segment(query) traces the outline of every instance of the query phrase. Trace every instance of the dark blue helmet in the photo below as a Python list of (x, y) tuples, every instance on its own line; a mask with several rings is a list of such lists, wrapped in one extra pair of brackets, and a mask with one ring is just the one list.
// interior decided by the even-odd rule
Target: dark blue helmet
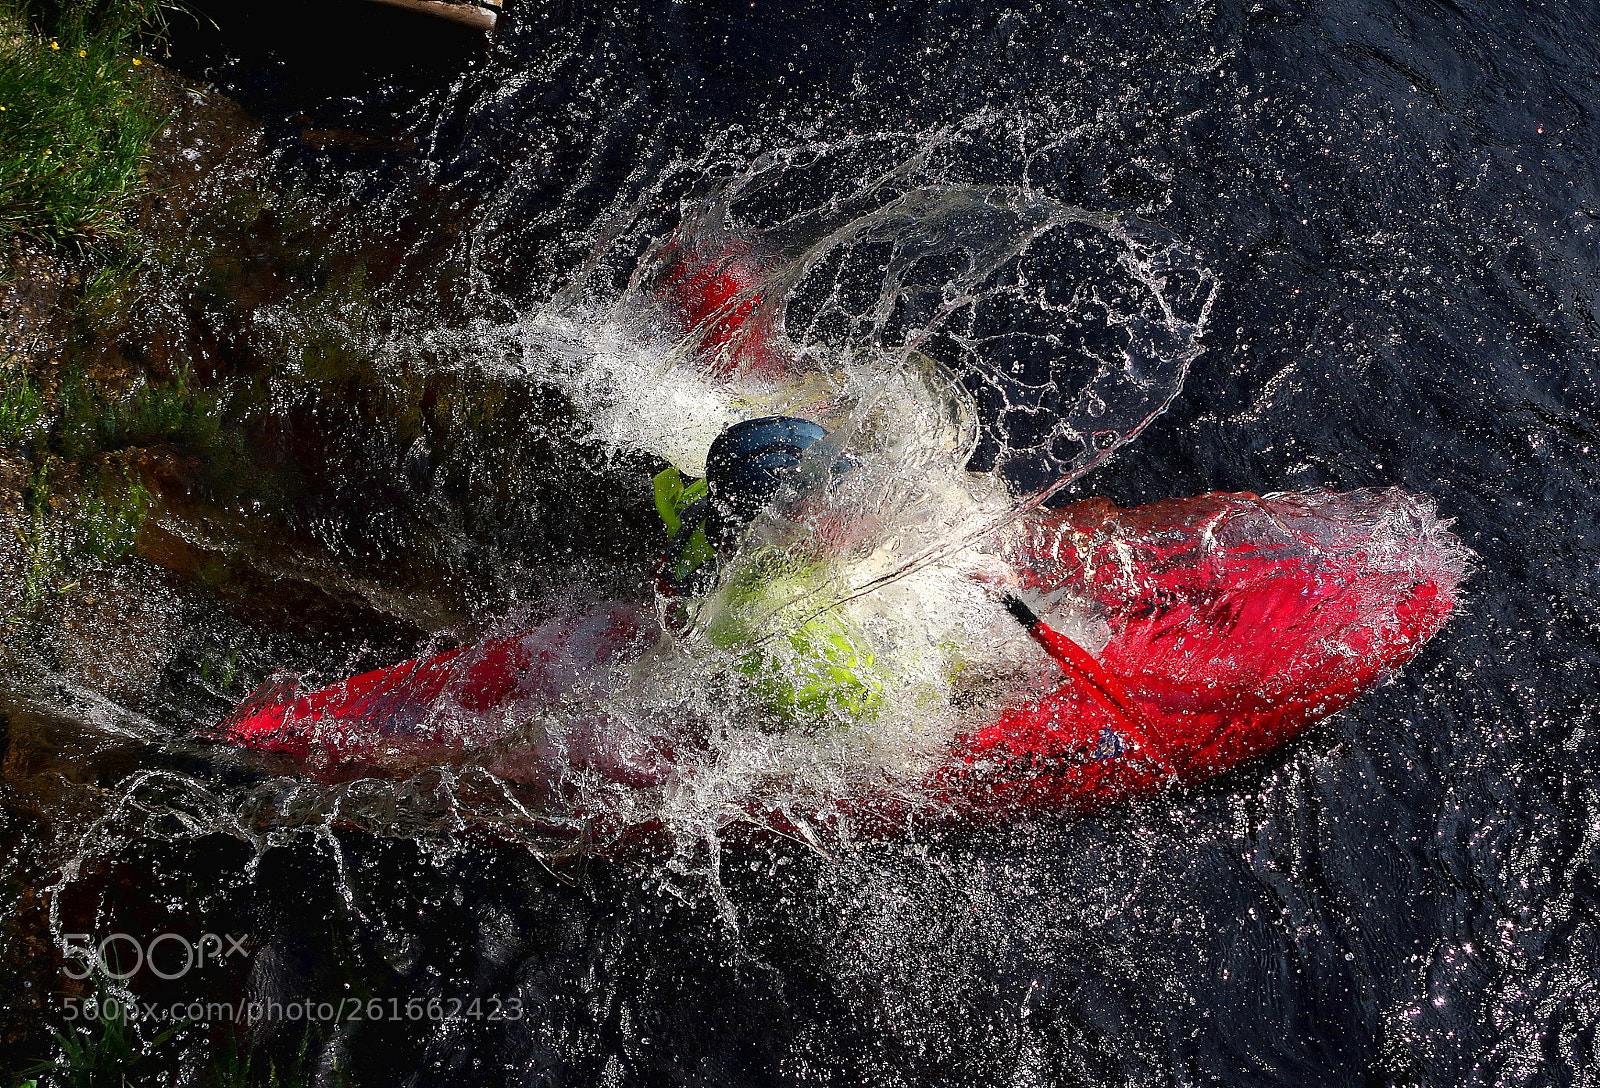
[[(707, 495), (683, 510), (681, 524), (658, 568), (659, 589), (667, 598), (704, 593), (715, 584), (718, 554), (725, 556), (735, 543), (739, 530), (763, 511), (798, 495), (806, 485), (798, 473), (807, 451), (829, 434), (821, 425), (796, 417), (766, 417), (733, 424), (721, 433), (712, 444), (707, 459)], [(704, 559), (694, 559), (696, 533), (702, 533), (699, 547), (707, 550)], [(834, 474), (845, 472), (850, 464), (842, 458), (831, 467)]]
[(747, 522), (780, 497), (786, 489), (798, 486), (797, 473), (807, 449), (828, 436), (828, 432), (816, 423), (801, 418), (777, 416), (742, 421), (725, 429), (713, 442), (707, 457), (707, 477), (710, 501), (721, 527), (732, 530)]

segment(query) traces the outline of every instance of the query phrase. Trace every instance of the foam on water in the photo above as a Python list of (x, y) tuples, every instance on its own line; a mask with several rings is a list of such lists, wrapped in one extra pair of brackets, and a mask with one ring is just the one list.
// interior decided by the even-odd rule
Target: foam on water
[[(578, 411), (588, 438), (617, 453), (644, 451), (699, 477), (712, 441), (730, 422), (794, 414), (824, 425), (831, 435), (808, 453), (799, 473), (811, 481), (805, 499), (757, 519), (683, 628), (621, 671), (603, 699), (557, 713), (529, 704), (519, 712), (538, 721), (537, 759), (497, 746), (496, 773), (524, 781), (549, 778), (551, 761), (562, 765), (548, 796), (577, 797), (574, 809), (695, 827), (698, 834), (764, 810), (820, 811), (869, 789), (914, 792), (958, 734), (976, 729), (1051, 673), (1047, 658), (995, 601), (998, 589), (1017, 590), (994, 532), (1100, 463), (1171, 401), (1194, 355), (1216, 283), (1180, 246), (1137, 243), (1120, 224), (1017, 191), (980, 190), (905, 176), (861, 188), (872, 197), (843, 213), (838, 207), (789, 213), (767, 242), (741, 224), (738, 201), (775, 167), (769, 159), (685, 209), (679, 226), (647, 246), (619, 294), (575, 285), (511, 325), (482, 329), (478, 359), (501, 360), (504, 380), (533, 380), (559, 387)], [(743, 305), (751, 314), (742, 327), (707, 348), (703, 330), (673, 313), (658, 285), (685, 259), (715, 260), (722, 253), (759, 252), (759, 276), (714, 316)], [(1018, 337), (1061, 355), (1060, 376), (1028, 408), (1054, 416), (1051, 431), (1021, 440), (980, 422), (976, 398), (1018, 395), (1004, 377)], [(837, 701), (798, 723), (751, 672), (785, 671), (799, 689), (813, 664), (799, 647), (819, 622), (852, 647), (841, 684), (871, 707)], [(1054, 625), (1092, 649), (1105, 642), (1104, 623), (1068, 592), (1033, 601)], [(995, 474), (967, 470), (983, 442), (1002, 443), (993, 463), (1031, 463), (1035, 484), (1020, 494)], [(600, 758), (574, 766), (574, 751), (638, 752), (629, 774), (643, 787), (620, 789)], [(1084, 270), (1050, 247), (1065, 235), (1079, 262), (1090, 241), (1102, 247), (1097, 275), (1121, 282), (1080, 283)], [(782, 368), (741, 365), (740, 350), (780, 355)], [(997, 301), (1011, 313), (1003, 330), (985, 326)], [(1060, 339), (1074, 325), (1095, 347)], [(1036, 324), (1019, 330), (1017, 310), (1031, 312)], [(947, 352), (957, 373), (927, 352)]]
[[(1046, 682), (1054, 667), (996, 601), (999, 589), (1023, 594), (1056, 628), (1095, 650), (1107, 629), (1093, 609), (1067, 592), (1029, 596), (1000, 557), (998, 531), (1101, 464), (1171, 403), (1197, 353), (1217, 281), (1183, 245), (1018, 188), (956, 184), (931, 166), (928, 152), (952, 139), (940, 133), (897, 168), (863, 175), (817, 206), (775, 206), (771, 180), (817, 170), (859, 148), (817, 146), (769, 155), (682, 200), (676, 222), (611, 221), (595, 230), (589, 262), (562, 288), (510, 321), (436, 332), (390, 351), (446, 359), (491, 381), (557, 389), (577, 415), (570, 436), (618, 455), (650, 454), (690, 475), (703, 475), (710, 442), (731, 422), (771, 415), (800, 415), (830, 430), (801, 466), (807, 496), (754, 522), (685, 627), (625, 661), (577, 646), (554, 698), (547, 678), (531, 678), (517, 698), (488, 712), (465, 711), (447, 692), (427, 713), (428, 729), (465, 750), (395, 761), (389, 777), (336, 781), (276, 776), (237, 792), (195, 787), (233, 815), (211, 823), (263, 845), (300, 829), (349, 824), (380, 834), (447, 838), (472, 825), (549, 855), (609, 842), (629, 827), (665, 826), (682, 841), (714, 840), (727, 825), (781, 812), (793, 827), (873, 791), (914, 800), (954, 738), (992, 721), (1001, 706)], [(701, 329), (685, 324), (663, 295), (662, 280), (685, 255), (733, 245), (759, 254), (755, 279), (732, 305), (751, 308), (745, 327), (708, 353)], [(798, 714), (762, 680), (764, 669), (803, 689), (816, 661), (798, 642), (821, 624), (856, 653), (820, 711)], [(572, 601), (506, 627), (544, 641), (589, 606)], [(735, 365), (757, 333), (785, 363), (779, 369)]]

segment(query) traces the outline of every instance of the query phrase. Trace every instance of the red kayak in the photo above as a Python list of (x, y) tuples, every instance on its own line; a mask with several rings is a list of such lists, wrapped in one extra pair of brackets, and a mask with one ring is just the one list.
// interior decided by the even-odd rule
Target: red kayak
[[(1094, 810), (1219, 775), (1266, 753), (1347, 704), (1414, 657), (1452, 613), (1467, 554), (1428, 501), (1393, 489), (1345, 493), (1213, 494), (1122, 510), (1102, 498), (1031, 514), (998, 531), (990, 549), (1016, 573), (1017, 593), (1035, 599), (1070, 598), (1101, 621), (1108, 637), (1094, 652), (1051, 628), (1014, 597), (1008, 604), (1059, 669), (1059, 679), (1006, 707), (990, 725), (958, 737), (920, 790), (934, 808), (972, 819)], [(281, 753), (317, 774), (396, 773), (500, 748), (493, 765), (526, 779), (579, 766), (625, 786), (656, 785), (674, 774), (671, 743), (616, 729), (602, 711), (566, 734), (560, 751), (532, 748), (507, 757), (503, 745), (532, 710), (599, 704), (634, 660), (662, 637), (651, 607), (608, 603), (586, 615), (368, 673), (307, 693), (287, 680), (244, 702), (220, 728), (222, 739), (245, 748)], [(782, 375), (784, 354), (745, 324), (755, 308), (759, 266), (742, 246), (705, 261), (677, 257), (657, 289), (699, 341), (707, 370)]]
[[(1012, 531), (1011, 552), (1028, 587), (1044, 594), (1067, 588), (1096, 605), (1111, 634), (1095, 655), (1041, 623), (1032, 632), (1062, 669), (1059, 684), (1005, 710), (991, 726), (959, 739), (927, 786), (940, 805), (967, 816), (1087, 811), (1146, 796), (1168, 785), (1197, 783), (1261, 756), (1348, 703), (1415, 656), (1453, 610), (1466, 554), (1422, 500), (1394, 490), (1276, 495), (1208, 495), (1120, 511), (1102, 498), (1032, 517)], [(657, 638), (653, 615), (641, 607), (612, 604), (580, 618), (382, 669), (307, 693), (282, 685), (245, 702), (221, 728), (225, 740), (244, 747), (285, 754), (324, 774), (379, 767), (394, 771), (457, 758), (502, 738), (509, 708), (559, 704), (577, 684), (600, 684)], [(588, 734), (587, 751), (564, 750), (558, 757), (631, 785), (651, 784), (661, 770), (638, 753), (606, 752), (603, 722)]]
[(1396, 490), (1268, 495), (1212, 494), (1121, 511), (1104, 499), (1093, 499), (1025, 522), (1013, 554), (1036, 590), (1070, 589), (1097, 604), (1111, 629), (1108, 643), (1094, 656), (1041, 624), (1033, 632), (1065, 673), (1061, 684), (1043, 697), (1008, 709), (993, 725), (965, 739), (935, 778), (947, 802), (962, 811), (1082, 811), (1145, 796), (1168, 784), (1193, 784), (1225, 772), (1273, 749), (1348, 703), (1415, 656), (1450, 616), (1467, 553), (1433, 514), (1429, 503)]

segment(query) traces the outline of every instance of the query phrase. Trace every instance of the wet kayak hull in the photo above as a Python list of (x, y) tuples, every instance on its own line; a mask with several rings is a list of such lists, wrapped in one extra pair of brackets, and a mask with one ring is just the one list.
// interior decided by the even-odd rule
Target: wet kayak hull
[[(1454, 609), (1466, 554), (1425, 500), (1391, 490), (1290, 495), (1208, 495), (1122, 510), (1101, 499), (1031, 516), (1005, 532), (998, 545), (1026, 588), (1041, 595), (1068, 593), (1100, 614), (1110, 637), (1093, 655), (1075, 644), (1056, 647), (1066, 669), (1056, 685), (1004, 709), (990, 726), (959, 738), (922, 790), (932, 808), (976, 820), (1100, 809), (1222, 774), (1263, 755), (1349, 703), (1416, 655)], [(634, 604), (604, 604), (586, 615), (375, 671), (309, 692), (283, 680), (241, 705), (219, 730), (227, 743), (286, 756), (315, 772), (416, 767), (421, 761), (457, 759), (505, 740), (526, 708), (568, 704), (574, 688), (615, 674), (659, 637), (650, 610)], [(613, 774), (646, 785), (668, 769)], [(605, 766), (604, 752), (589, 753), (590, 765)]]

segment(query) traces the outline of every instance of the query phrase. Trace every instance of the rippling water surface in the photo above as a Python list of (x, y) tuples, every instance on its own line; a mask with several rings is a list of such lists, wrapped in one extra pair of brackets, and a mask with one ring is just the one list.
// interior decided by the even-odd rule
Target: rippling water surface
[[(93, 791), (30, 796), (7, 835), (35, 948), (74, 931), (246, 935), (249, 955), (142, 993), (217, 999), (481, 1002), (482, 1017), (256, 1024), (238, 1038), (329, 1083), (388, 1084), (1582, 1085), (1600, 1082), (1600, 786), (1595, 785), (1600, 323), (1600, 19), (1583, 4), (1321, 3), (540, 5), (511, 0), (490, 53), (424, 94), (386, 76), (312, 110), (259, 58), (193, 60), (266, 120), (271, 169), (356, 232), (328, 242), (369, 256), (378, 316), (352, 334), (370, 370), (324, 381), (309, 361), (239, 413), (258, 462), (295, 475), (271, 521), (171, 517), (164, 532), (259, 572), (242, 592), (199, 582), (153, 596), (163, 622), (125, 635), (159, 658), (152, 678), (125, 691), (62, 666), (13, 702), (11, 734), (54, 729), (94, 757)], [(578, 395), (528, 362), (538, 314), (588, 322), (686, 212), (776, 156), (793, 165), (741, 213), (780, 234), (786, 215), (843, 201), (867, 179), (911, 168), (938, 185), (1025, 193), (1040, 206), (1089, 210), (1178, 248), (1220, 283), (1199, 347), (1166, 412), (1070, 491), (1130, 504), (1205, 492), (1398, 486), (1433, 496), (1476, 557), (1458, 614), (1410, 667), (1261, 766), (1103, 816), (873, 841), (798, 841), (736, 826), (567, 857), (565, 831), (528, 822), (494, 780), (448, 769), (397, 782), (319, 784), (191, 742), (242, 694), (283, 666), (325, 681), (648, 583), (652, 459), (607, 445)], [(1025, 354), (1011, 377), (977, 397), (986, 432), (976, 459), (1026, 489), (1060, 469), (1060, 451), (1008, 458), (1069, 406)], [(308, 329), (286, 303), (219, 337), (217, 372), (247, 371), (227, 347)], [(193, 1083), (222, 1029), (203, 1024), (180, 1031), (171, 1069)], [(1097, 271), (1109, 311), (1133, 295)], [(343, 124), (368, 141), (306, 136)], [(402, 119), (374, 145), (374, 114)]]

